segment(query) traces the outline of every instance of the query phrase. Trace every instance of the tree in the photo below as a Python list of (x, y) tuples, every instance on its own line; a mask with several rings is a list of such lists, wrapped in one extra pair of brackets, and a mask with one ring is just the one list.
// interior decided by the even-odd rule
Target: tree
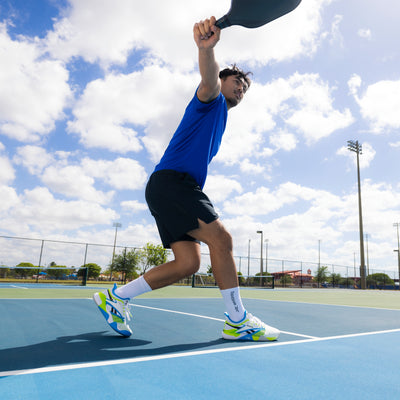
[(320, 285), (320, 284), (328, 280), (328, 267), (326, 266), (319, 266), (316, 274), (314, 278), (318, 284), (318, 288)]
[(290, 285), (292, 282), (293, 281), (292, 276), (288, 275), (290, 274), (285, 274), (281, 277), (280, 281), (282, 286)]
[(46, 269), (47, 275), (49, 278), (56, 279), (64, 279), (69, 275), (71, 274), (72, 270), (66, 266), (64, 264), (63, 266), (59, 265), (51, 265), (50, 267)]
[(339, 285), (341, 283), (342, 279), (340, 274), (338, 273), (331, 273), (328, 279), (329, 283), (331, 283), (334, 288), (336, 286), (334, 285)]
[(81, 277), (86, 272), (84, 268), (88, 268), (88, 279), (93, 278), (93, 279), (97, 279), (99, 276), (101, 272), (101, 267), (95, 263), (87, 263), (87, 264), (80, 266), (82, 267), (78, 270), (78, 274), (77, 275)]
[(243, 276), (244, 275), (240, 272), (237, 273), (238, 277), (239, 285), (242, 286), (245, 284), (246, 280)]
[(122, 279), (123, 281), (130, 280), (134, 279), (138, 277), (137, 271), (140, 258), (140, 253), (135, 249), (131, 250), (127, 252), (126, 247), (121, 254), (115, 255), (114, 260), (112, 264), (112, 272), (118, 272), (122, 273), (123, 278)]
[(0, 271), (0, 278), (5, 278), (7, 277), (7, 273), (11, 270), (9, 268), (1, 266)]
[(368, 274), (367, 281), (367, 285), (370, 286), (374, 286), (378, 287), (379, 286), (384, 287), (387, 285), (394, 285), (394, 282), (387, 274), (383, 273), (377, 273), (369, 275)]
[(15, 274), (17, 277), (26, 278), (34, 273), (32, 269), (32, 268), (36, 267), (31, 263), (27, 262), (22, 262), (15, 266), (19, 268), (16, 268), (15, 270)]
[(143, 266), (142, 273), (144, 273), (150, 268), (167, 262), (167, 253), (166, 249), (164, 249), (162, 245), (155, 245), (151, 243), (147, 243), (145, 247), (140, 250), (140, 254), (141, 262)]

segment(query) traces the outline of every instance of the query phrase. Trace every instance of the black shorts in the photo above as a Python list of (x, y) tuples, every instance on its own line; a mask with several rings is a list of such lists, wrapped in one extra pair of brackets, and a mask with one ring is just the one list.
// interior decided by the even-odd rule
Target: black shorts
[(183, 173), (172, 170), (161, 170), (153, 173), (148, 181), (145, 194), (147, 203), (151, 212), (155, 219), (164, 248), (170, 248), (171, 243), (179, 241), (197, 241), (192, 237), (186, 233), (199, 227), (198, 218), (208, 224), (219, 218), (209, 198), (203, 192), (193, 177), (187, 173)]

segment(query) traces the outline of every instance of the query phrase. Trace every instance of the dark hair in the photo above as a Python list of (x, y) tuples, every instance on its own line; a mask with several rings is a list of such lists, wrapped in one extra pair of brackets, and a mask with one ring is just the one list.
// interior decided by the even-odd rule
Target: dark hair
[(239, 76), (241, 79), (242, 77), (247, 84), (249, 88), (251, 82), (250, 78), (247, 76), (253, 74), (250, 72), (245, 72), (236, 66), (236, 64), (231, 65), (233, 66), (224, 69), (220, 71), (219, 76), (220, 79), (224, 79), (232, 75)]

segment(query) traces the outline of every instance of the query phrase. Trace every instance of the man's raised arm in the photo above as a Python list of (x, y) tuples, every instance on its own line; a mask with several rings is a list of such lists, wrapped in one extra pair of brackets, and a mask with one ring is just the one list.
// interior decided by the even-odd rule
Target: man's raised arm
[(199, 100), (203, 102), (209, 102), (215, 99), (219, 95), (221, 87), (219, 76), (219, 66), (215, 59), (214, 48), (220, 38), (220, 29), (214, 25), (216, 21), (215, 16), (195, 24), (193, 29), (194, 39), (198, 47), (199, 61), (199, 68), (201, 77), (201, 81), (197, 93)]

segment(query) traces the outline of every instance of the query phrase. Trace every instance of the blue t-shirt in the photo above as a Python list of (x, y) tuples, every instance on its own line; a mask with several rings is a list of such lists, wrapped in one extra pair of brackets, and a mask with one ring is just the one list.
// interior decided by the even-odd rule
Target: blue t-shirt
[(186, 109), (181, 122), (173, 136), (164, 154), (155, 170), (171, 169), (176, 171), (190, 173), (202, 189), (204, 185), (207, 175), (208, 166), (212, 159), (218, 152), (226, 125), (227, 117), (227, 106), (224, 96), (220, 93), (218, 97), (209, 103), (202, 103), (197, 97), (197, 90), (196, 93)]

